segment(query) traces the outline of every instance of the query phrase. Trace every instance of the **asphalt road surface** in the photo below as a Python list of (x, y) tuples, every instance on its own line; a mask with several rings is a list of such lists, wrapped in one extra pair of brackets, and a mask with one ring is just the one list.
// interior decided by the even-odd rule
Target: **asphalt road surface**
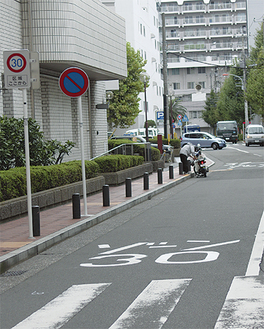
[(20, 275), (12, 277), (2, 277), (1, 312), (1, 328), (30, 328), (146, 329), (166, 328), (177, 329), (264, 328), (264, 310), (263, 278), (257, 260), (264, 246), (256, 242), (260, 224), (263, 219), (263, 186), (264, 147), (228, 144), (224, 150), (204, 150), (206, 156), (216, 162), (206, 178), (192, 178), (171, 189), (104, 222), (54, 247), (14, 268)]

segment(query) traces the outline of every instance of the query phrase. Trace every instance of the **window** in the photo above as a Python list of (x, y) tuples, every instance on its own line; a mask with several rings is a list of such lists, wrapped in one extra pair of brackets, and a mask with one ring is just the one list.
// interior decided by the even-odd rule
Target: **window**
[(193, 82), (188, 82), (187, 85), (187, 89), (194, 89), (195, 85), (195, 83)]
[(142, 27), (143, 29), (141, 22), (140, 24), (139, 28), (140, 32), (141, 36), (142, 34)]
[(173, 89), (175, 90), (180, 89), (180, 83), (173, 83)]
[(145, 26), (143, 26), (143, 35), (146, 36), (145, 30)]
[(179, 68), (172, 68), (171, 71), (171, 75), (179, 75), (180, 74), (179, 70), (180, 72)]
[(198, 74), (200, 74), (205, 73), (205, 67), (198, 67)]
[(187, 68), (187, 74), (195, 74), (195, 69), (193, 68)]
[(206, 84), (205, 81), (201, 81), (203, 82), (198, 82), (199, 86), (200, 84), (202, 88), (205, 88)]

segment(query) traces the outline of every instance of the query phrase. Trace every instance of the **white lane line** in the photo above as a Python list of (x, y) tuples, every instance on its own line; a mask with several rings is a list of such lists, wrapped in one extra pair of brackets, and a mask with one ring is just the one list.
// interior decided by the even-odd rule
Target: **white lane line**
[(197, 247), (189, 248), (181, 249), (184, 251), (191, 251), (204, 249), (208, 248), (221, 246), (224, 245), (232, 244), (240, 242), (240, 240), (232, 240), (234, 241), (230, 241), (219, 243), (208, 245)]
[(250, 276), (259, 275), (260, 268), (259, 265), (261, 261), (263, 251), (264, 241), (264, 211), (263, 211), (258, 230), (256, 236), (252, 251), (250, 258), (245, 276)]
[(167, 320), (169, 316), (175, 307), (184, 291), (190, 283), (191, 279), (176, 279), (174, 280), (153, 280), (134, 301), (109, 329), (122, 329), (143, 328), (160, 329)]
[(72, 318), (76, 314), (90, 302), (106, 289), (111, 283), (102, 283), (100, 284), (92, 284), (74, 285), (68, 289), (27, 318), (12, 328), (13, 329), (31, 329), (35, 328), (48, 329), (56, 329), (60, 328)]
[(236, 150), (240, 152), (246, 153), (250, 153), (247, 151), (238, 149), (234, 147), (228, 146), (228, 148)]
[(235, 329), (264, 328), (264, 284), (263, 279), (256, 277), (234, 277), (234, 278), (229, 291), (223, 307), (215, 326), (214, 329)]

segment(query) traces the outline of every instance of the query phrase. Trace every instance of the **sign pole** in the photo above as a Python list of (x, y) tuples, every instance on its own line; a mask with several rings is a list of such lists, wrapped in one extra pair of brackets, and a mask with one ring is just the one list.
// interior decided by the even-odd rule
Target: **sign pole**
[(31, 188), (30, 167), (30, 163), (29, 144), (28, 123), (28, 117), (27, 96), (27, 89), (22, 89), (23, 95), (23, 100), (24, 120), (24, 127), (25, 147), (26, 167), (27, 190), (27, 201), (28, 211), (29, 231), (29, 238), (33, 238), (33, 232), (32, 213), (32, 209), (31, 192)]
[(83, 128), (82, 107), (82, 100), (80, 95), (78, 98), (79, 120), (80, 132), (81, 153), (82, 171), (83, 188), (83, 192), (84, 210), (84, 216), (88, 216), (87, 211), (87, 202), (86, 183), (85, 165), (84, 152), (84, 147)]

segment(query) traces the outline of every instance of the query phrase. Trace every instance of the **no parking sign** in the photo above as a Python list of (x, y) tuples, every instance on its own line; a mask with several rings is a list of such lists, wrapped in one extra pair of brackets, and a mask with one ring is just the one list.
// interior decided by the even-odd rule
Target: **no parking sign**
[(73, 97), (78, 97), (82, 95), (87, 91), (89, 84), (89, 80), (87, 74), (82, 70), (76, 67), (71, 67), (62, 72), (60, 76), (59, 81), (59, 85), (62, 92), (68, 96)]

